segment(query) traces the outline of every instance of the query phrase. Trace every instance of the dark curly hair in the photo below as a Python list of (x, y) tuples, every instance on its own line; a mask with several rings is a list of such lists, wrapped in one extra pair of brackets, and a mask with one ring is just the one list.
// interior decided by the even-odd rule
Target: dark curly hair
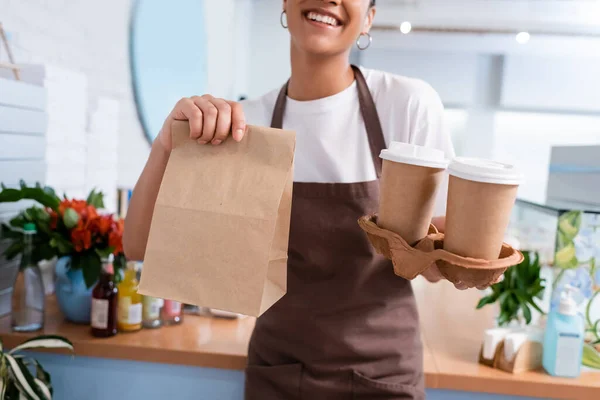
[(376, 5), (376, 0), (371, 0), (370, 5), (370, 7), (372, 7)]

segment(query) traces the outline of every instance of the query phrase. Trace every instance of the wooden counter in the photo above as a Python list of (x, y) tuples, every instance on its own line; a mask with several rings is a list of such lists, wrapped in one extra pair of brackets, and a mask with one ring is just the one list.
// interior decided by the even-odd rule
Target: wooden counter
[[(484, 329), (492, 326), (494, 309), (475, 311), (474, 307), (479, 297), (478, 291), (459, 292), (446, 282), (433, 285), (418, 278), (413, 285), (420, 312), (423, 335), (426, 384), (429, 389), (445, 389), (547, 398), (578, 399), (600, 398), (600, 373), (588, 373), (576, 380), (553, 378), (540, 371), (514, 375), (480, 365), (477, 360)], [(186, 315), (183, 325), (120, 335), (109, 339), (97, 339), (90, 336), (88, 327), (70, 324), (64, 321), (53, 300), (49, 298), (46, 326), (43, 333), (65, 335), (75, 344), (76, 355), (106, 358), (131, 360), (239, 370), (243, 369), (246, 361), (246, 349), (255, 322), (252, 318), (231, 321)], [(0, 324), (0, 335), (6, 347), (14, 347), (30, 335), (10, 332), (9, 321), (5, 318)]]

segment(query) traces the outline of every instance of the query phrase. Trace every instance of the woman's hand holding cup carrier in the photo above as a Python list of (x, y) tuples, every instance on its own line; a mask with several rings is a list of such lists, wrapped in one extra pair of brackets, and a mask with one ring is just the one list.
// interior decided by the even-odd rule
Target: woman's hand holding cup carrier
[(196, 140), (201, 144), (219, 145), (231, 135), (234, 140), (238, 142), (242, 140), (246, 132), (245, 118), (241, 104), (237, 102), (216, 98), (210, 95), (203, 95), (179, 100), (165, 121), (157, 139), (166, 152), (170, 152), (172, 148), (171, 125), (174, 120), (188, 120), (190, 127), (190, 138)]

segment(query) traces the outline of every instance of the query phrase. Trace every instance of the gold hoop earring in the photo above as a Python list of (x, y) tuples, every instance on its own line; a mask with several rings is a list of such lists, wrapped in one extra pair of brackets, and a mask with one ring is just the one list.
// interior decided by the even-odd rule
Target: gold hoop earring
[[(288, 28), (287, 21), (287, 17), (286, 12), (287, 11), (283, 10), (280, 16), (280, 23), (283, 28), (286, 29)], [(284, 22), (284, 14), (286, 17), (285, 24)]]
[[(371, 43), (372, 43), (372, 39), (371, 35), (367, 32), (364, 32), (360, 34), (356, 42), (357, 48), (362, 51), (365, 50), (370, 47)], [(361, 40), (364, 36), (365, 37), (367, 38), (367, 42), (366, 45), (361, 45)]]

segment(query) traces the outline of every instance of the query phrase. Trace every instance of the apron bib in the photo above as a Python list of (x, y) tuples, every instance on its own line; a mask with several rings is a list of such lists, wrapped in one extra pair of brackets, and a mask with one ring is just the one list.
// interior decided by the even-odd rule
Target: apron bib
[[(391, 262), (376, 254), (357, 222), (358, 218), (376, 211), (379, 203), (379, 180), (355, 183), (294, 183), (289, 246), (287, 294), (258, 319), (250, 341), (245, 388), (245, 400), (283, 400), (310, 399), (344, 400), (357, 399), (371, 400), (424, 399), (423, 360), (417, 309), (410, 283), (394, 274)], [(384, 136), (374, 102), (360, 69), (352, 66), (356, 79), (361, 113), (366, 127), (372, 158), (379, 179), (382, 165), (379, 153), (385, 146)], [(287, 83), (280, 92), (275, 106), (271, 127), (282, 128), (287, 96)]]

